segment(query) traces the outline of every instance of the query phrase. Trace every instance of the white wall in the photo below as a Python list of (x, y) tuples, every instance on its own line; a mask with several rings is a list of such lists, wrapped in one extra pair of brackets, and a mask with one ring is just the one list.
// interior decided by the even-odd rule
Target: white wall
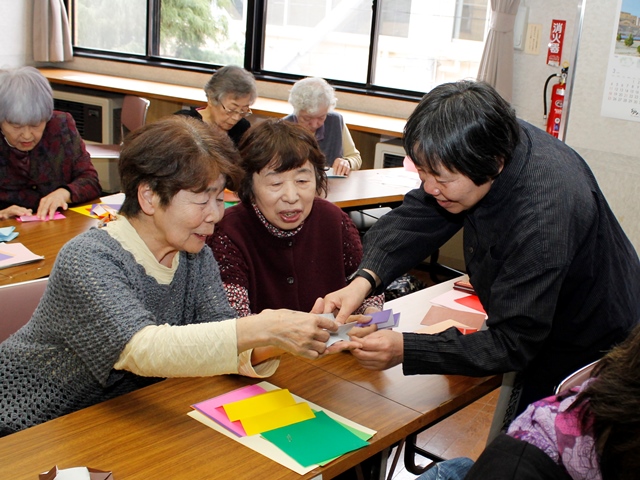
[(638, 208), (638, 200), (640, 196), (640, 123), (600, 116), (601, 107), (612, 40), (617, 17), (617, 0), (589, 0), (584, 13), (584, 23), (578, 55), (575, 81), (570, 110), (566, 142), (578, 151), (589, 163), (610, 205), (636, 248), (640, 252), (640, 212)]
[(33, 64), (31, 29), (32, 8), (33, 0), (0, 0), (0, 44), (2, 47), (0, 50), (0, 67), (10, 67), (31, 64)]
[[(636, 248), (640, 251), (640, 210), (636, 208), (640, 186), (640, 127), (638, 123), (604, 118), (600, 116), (600, 108), (617, 0), (585, 0), (583, 33), (580, 40), (577, 64), (570, 66), (570, 75), (576, 75), (567, 124), (566, 142), (580, 153), (589, 163), (613, 209)], [(560, 19), (568, 21), (562, 58), (573, 62), (576, 36), (582, 0), (521, 0), (521, 4), (529, 7), (528, 23), (542, 24), (540, 53), (536, 55), (515, 51), (515, 63), (513, 104), (520, 117), (542, 128), (545, 124), (542, 115), (542, 93), (545, 80), (549, 75), (560, 72), (558, 68), (546, 66), (546, 48), (552, 19)], [(31, 49), (31, 18), (32, 0), (0, 0), (0, 65), (16, 65), (33, 63)], [(200, 87), (208, 80), (208, 75), (78, 58), (72, 62), (57, 65), (66, 68), (172, 83)], [(339, 93), (339, 107), (407, 118), (416, 103)], [(286, 100), (289, 86), (259, 82), (259, 95)]]

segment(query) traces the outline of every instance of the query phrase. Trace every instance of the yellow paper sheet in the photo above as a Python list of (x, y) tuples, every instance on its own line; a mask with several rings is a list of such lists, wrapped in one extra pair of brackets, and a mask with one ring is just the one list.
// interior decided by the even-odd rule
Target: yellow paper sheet
[[(312, 465), (308, 467), (303, 467), (273, 444), (259, 435), (240, 437), (218, 423), (197, 410), (191, 410), (186, 414), (230, 439), (239, 443), (265, 456), (299, 474), (303, 475), (318, 467), (318, 465)], [(313, 410), (322, 410), (337, 421), (347, 426), (358, 430), (367, 434), (367, 439), (376, 434), (376, 431), (365, 427), (321, 407), (298, 396), (292, 395), (297, 403), (307, 402)], [(271, 391), (278, 389), (274, 384), (264, 381), (257, 384), (266, 390)]]
[(242, 400), (224, 405), (222, 405), (230, 421), (235, 421), (254, 416), (260, 415), (294, 405), (296, 403), (290, 392), (286, 388), (262, 394)]
[(294, 405), (269, 412), (260, 415), (248, 417), (241, 419), (242, 425), (247, 435), (253, 435), (262, 433), (271, 430), (314, 418), (315, 414), (307, 403), (300, 403)]

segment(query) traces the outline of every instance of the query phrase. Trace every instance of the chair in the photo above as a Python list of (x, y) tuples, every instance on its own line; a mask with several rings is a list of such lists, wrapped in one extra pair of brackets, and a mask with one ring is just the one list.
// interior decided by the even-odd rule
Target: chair
[(11, 305), (10, 313), (6, 310), (0, 321), (0, 343), (2, 342), (30, 320), (43, 294), (48, 282), (48, 277), (45, 278), (7, 285), (0, 287), (0, 305), (6, 306)]
[[(504, 373), (499, 397), (496, 406), (487, 442), (488, 446), (497, 436), (501, 432), (506, 430), (511, 422), (515, 417), (515, 408), (519, 401), (522, 388), (518, 374), (515, 372)], [(593, 369), (598, 361), (594, 361), (571, 374), (559, 383), (555, 391), (555, 395), (567, 389), (581, 384), (588, 379)]]
[[(107, 163), (106, 171), (114, 175), (107, 174), (102, 176), (100, 180), (105, 191), (110, 192), (114, 192), (119, 191), (120, 183), (116, 168), (112, 173), (108, 165), (117, 163), (112, 159), (118, 159), (120, 151), (120, 144), (86, 144), (86, 148), (91, 157), (93, 163), (99, 173), (103, 170), (101, 163)], [(140, 127), (145, 123), (150, 101), (144, 98), (131, 95), (125, 95), (123, 101), (121, 113), (120, 140), (122, 141), (128, 133)]]
[(558, 394), (563, 391), (582, 384), (584, 382), (590, 377), (592, 371), (598, 362), (599, 361), (595, 361), (581, 368), (568, 376), (560, 383), (556, 389), (555, 393)]

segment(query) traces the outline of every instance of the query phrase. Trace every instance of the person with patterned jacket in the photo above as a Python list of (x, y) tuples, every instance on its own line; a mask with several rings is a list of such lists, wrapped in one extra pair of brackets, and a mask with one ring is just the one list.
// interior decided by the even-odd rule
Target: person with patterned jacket
[(0, 128), (3, 138), (0, 142), (0, 219), (34, 213), (42, 219), (51, 218), (58, 209), (66, 210), (70, 204), (77, 204), (98, 198), (101, 193), (98, 175), (70, 114), (53, 110), (53, 94), (48, 80), (33, 66), (0, 71)]

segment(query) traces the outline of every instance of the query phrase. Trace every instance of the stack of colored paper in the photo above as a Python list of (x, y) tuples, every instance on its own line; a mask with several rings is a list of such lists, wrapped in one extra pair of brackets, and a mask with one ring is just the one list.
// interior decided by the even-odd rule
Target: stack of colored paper
[(21, 243), (10, 244), (2, 243), (0, 246), (0, 268), (4, 268), (42, 260), (43, 256), (36, 255)]
[(0, 228), (0, 242), (6, 242), (10, 241), (14, 239), (18, 236), (19, 232), (15, 232), (15, 227), (13, 226), (9, 226), (11, 227), (6, 227)]
[(228, 436), (298, 472), (303, 473), (346, 453), (368, 445), (367, 441), (375, 432), (341, 418), (307, 402), (293, 395), (287, 389), (279, 389), (265, 382), (257, 385), (251, 385), (199, 403), (192, 406), (196, 411), (189, 415), (221, 431), (210, 423), (203, 421), (202, 416), (208, 417), (226, 430)]

